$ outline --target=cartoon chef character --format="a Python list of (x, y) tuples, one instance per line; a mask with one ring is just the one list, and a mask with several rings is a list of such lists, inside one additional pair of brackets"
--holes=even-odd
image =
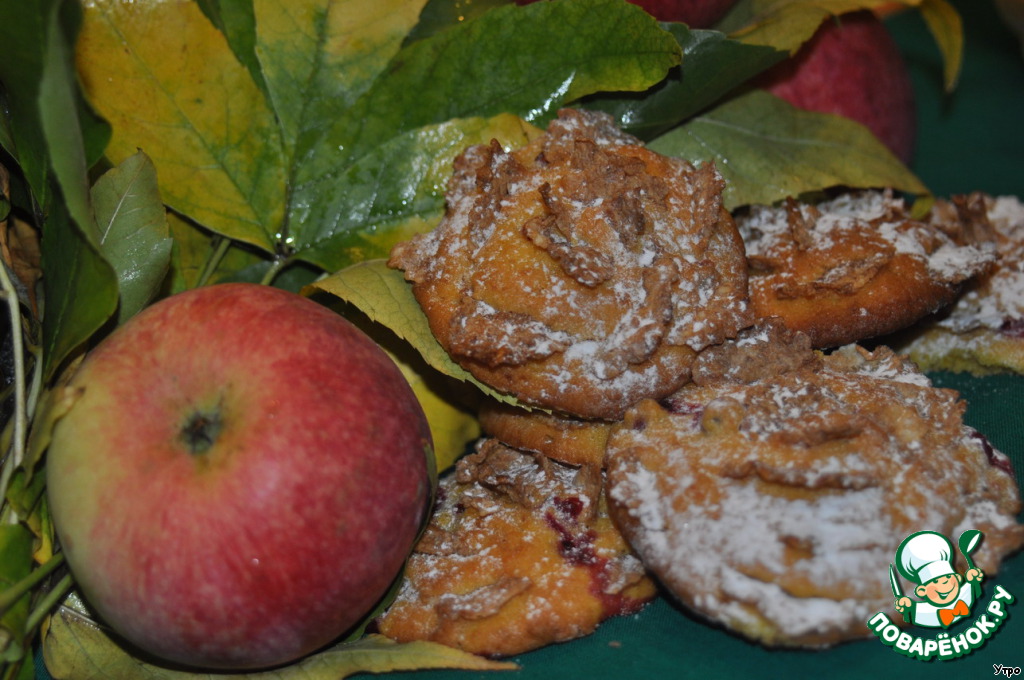
[(896, 598), (895, 609), (902, 614), (907, 622), (918, 626), (946, 628), (956, 621), (968, 615), (975, 599), (980, 596), (983, 571), (973, 566), (962, 575), (956, 572), (953, 565), (954, 554), (951, 542), (942, 534), (932, 531), (921, 531), (907, 537), (900, 545), (896, 553), (896, 565), (903, 577), (917, 585), (913, 592), (924, 601), (914, 601), (904, 595)]

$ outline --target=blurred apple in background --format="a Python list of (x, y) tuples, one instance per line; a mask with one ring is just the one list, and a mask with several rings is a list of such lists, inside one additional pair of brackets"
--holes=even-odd
[(727, 11), (735, 4), (736, 0), (629, 0), (634, 4), (638, 5), (660, 21), (669, 21), (685, 23), (692, 28), (707, 28), (711, 26), (724, 16)]
[[(758, 84), (797, 107), (807, 110), (841, 115), (865, 125), (905, 163), (911, 161), (916, 135), (916, 114), (911, 78), (899, 50), (878, 14), (866, 10), (844, 14), (825, 21), (819, 30), (793, 57), (778, 65), (762, 76)], [(736, 4), (736, 0), (629, 0), (660, 20), (686, 23), (693, 28), (707, 28), (713, 26)], [(1024, 0), (1001, 0), (1007, 4)], [(890, 7), (879, 11), (895, 11)]]
[[(627, 0), (633, 4), (639, 6), (660, 21), (682, 22), (693, 28), (708, 28), (721, 19), (738, 0)], [(515, 0), (516, 4), (526, 5), (539, 0)]]
[(1001, 19), (1010, 29), (1015, 35), (1020, 43), (1021, 47), (1022, 56), (1024, 56), (1024, 0), (995, 0), (995, 4)]
[[(766, 72), (755, 83), (797, 107), (807, 110), (841, 115), (865, 125), (904, 163), (911, 162), (916, 136), (916, 114), (912, 82), (902, 55), (879, 15), (906, 7), (894, 5), (879, 7), (878, 14), (867, 10), (846, 13), (826, 20), (815, 34), (795, 55)], [(685, 23), (693, 28), (708, 28), (719, 22), (738, 0), (629, 0), (659, 20)], [(522, 5), (535, 0), (516, 0)], [(1024, 2), (1024, 0), (1002, 0), (1006, 2)]]
[(343, 317), (299, 295), (255, 284), (220, 284), (182, 293), (156, 303), (123, 325), (88, 354), (69, 384), (77, 398), (55, 426), (46, 464), (50, 507), (61, 545), (81, 593), (108, 626), (146, 653), (186, 666), (238, 669), (276, 666), (317, 650), (365, 618), (396, 578), (420, 530), (431, 495), (430, 435), (422, 409), (399, 369), (377, 345)]
[(757, 81), (759, 85), (796, 106), (808, 110), (842, 115), (865, 125), (903, 161), (908, 164), (913, 154), (916, 132), (916, 113), (911, 79), (898, 47), (881, 20), (870, 11), (858, 11), (826, 20), (811, 40), (804, 44), (795, 56), (772, 68)]

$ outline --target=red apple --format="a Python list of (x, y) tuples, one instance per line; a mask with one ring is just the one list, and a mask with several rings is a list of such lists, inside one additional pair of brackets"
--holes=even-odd
[[(642, 8), (658, 20), (684, 23), (693, 28), (708, 28), (721, 19), (738, 0), (627, 0)], [(515, 0), (517, 4), (523, 5), (530, 4), (537, 0)]]
[(692, 28), (708, 28), (721, 19), (737, 0), (628, 0), (643, 9), (660, 21), (668, 21), (685, 23)]
[(859, 11), (827, 20), (810, 40), (804, 44), (794, 57), (769, 70), (758, 84), (798, 107), (808, 110), (842, 115), (865, 125), (904, 162), (911, 160), (916, 134), (916, 116), (912, 83), (898, 47), (882, 22), (870, 11)]
[(364, 617), (385, 593), (412, 548), (428, 507), (430, 438), (425, 416), (398, 368), (376, 344), (342, 317), (304, 297), (255, 284), (223, 284), (186, 292), (154, 304), (121, 327), (89, 353), (69, 384), (80, 395), (55, 427), (46, 465), (50, 506), (63, 551), (82, 594), (111, 629), (145, 652), (188, 667), (255, 668), (286, 663), (330, 643)]

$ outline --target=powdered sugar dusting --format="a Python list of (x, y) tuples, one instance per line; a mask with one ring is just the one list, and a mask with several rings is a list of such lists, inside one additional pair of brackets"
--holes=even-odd
[(998, 254), (997, 266), (990, 272), (980, 277), (956, 302), (948, 315), (939, 324), (958, 333), (981, 327), (997, 330), (1009, 319), (1024, 319), (1024, 204), (1016, 197), (1004, 196), (988, 201), (988, 218), (998, 234), (996, 245)]
[[(924, 262), (932, 276), (939, 280), (956, 282), (970, 277), (992, 259), (992, 253), (984, 247), (973, 244), (958, 244), (929, 224), (911, 219), (903, 200), (893, 195), (891, 191), (866, 191), (843, 194), (834, 199), (818, 203), (794, 206), (754, 206), (749, 215), (738, 218), (737, 223), (747, 247), (748, 256), (768, 256), (795, 238), (800, 251), (829, 250), (844, 240), (876, 240), (877, 256), (907, 255)], [(794, 209), (803, 223), (798, 234), (794, 235)]]
[(712, 165), (695, 167), (684, 160), (657, 155), (620, 131), (605, 114), (563, 110), (540, 140), (510, 153), (495, 145), (471, 148), (456, 160), (446, 216), (434, 231), (394, 247), (390, 264), (404, 270), (431, 322), (432, 331), (451, 356), (479, 379), (526, 402), (584, 417), (617, 418), (628, 405), (644, 397), (664, 396), (684, 382), (695, 352), (732, 336), (750, 322), (746, 286), (746, 263), (730, 215), (722, 207), (723, 178)]
[(1015, 196), (991, 197), (980, 192), (938, 203), (931, 219), (942, 226), (950, 221), (950, 215), (966, 215), (972, 238), (996, 249), (995, 263), (968, 283), (953, 304), (941, 314), (927, 320), (892, 341), (893, 346), (926, 368), (973, 372), (983, 374), (1006, 370), (1024, 372), (1024, 239), (1024, 204)]
[(494, 440), (482, 440), (475, 453), (460, 460), (454, 473), (441, 481), (438, 505), (426, 530), (409, 561), (399, 594), (379, 622), (381, 632), (399, 641), (432, 640), (479, 654), (509, 655), (588, 634), (606, 617), (634, 612), (654, 595), (654, 586), (609, 519), (601, 502), (602, 480), (598, 468), (575, 468), (503, 446)]
[[(691, 609), (748, 636), (770, 644), (816, 646), (867, 634), (862, 624), (867, 613), (892, 608), (892, 596), (884, 576), (896, 545), (907, 535), (925, 526), (951, 534), (958, 527), (982, 528), (987, 538), (986, 569), (993, 569), (1001, 557), (1024, 543), (1024, 529), (1014, 518), (1021, 507), (1015, 482), (988, 458), (975, 433), (961, 423), (963, 405), (952, 391), (935, 388), (912, 364), (883, 348), (873, 353), (849, 345), (814, 363), (752, 382), (739, 382), (725, 377), (686, 386), (672, 397), (672, 411), (648, 401), (633, 408), (613, 431), (608, 444), (609, 498), (630, 540), (649, 568)], [(760, 333), (740, 340), (755, 345)]]

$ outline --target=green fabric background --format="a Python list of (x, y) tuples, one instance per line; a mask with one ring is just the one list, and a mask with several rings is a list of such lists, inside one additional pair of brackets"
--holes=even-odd
[[(587, 638), (546, 648), (514, 659), (522, 669), (502, 675), (461, 672), (422, 672), (403, 675), (420, 680), (479, 677), (528, 679), (605, 678), (799, 678), (817, 676), (836, 678), (899, 677), (903, 679), (993, 676), (993, 664), (1024, 667), (1024, 599), (1011, 606), (1009, 621), (984, 647), (969, 656), (948, 662), (922, 662), (905, 658), (873, 639), (844, 645), (825, 651), (769, 651), (695, 620), (662, 598), (635, 616), (611, 620)], [(953, 0), (965, 23), (967, 47), (961, 83), (952, 95), (942, 94), (940, 55), (918, 14), (909, 11), (888, 21), (906, 57), (914, 79), (920, 125), (915, 171), (938, 196), (980, 190), (1024, 196), (1024, 83), (1024, 64), (1018, 44), (998, 19), (989, 0)], [(1018, 480), (1024, 480), (1024, 376), (998, 376), (982, 379), (942, 373), (932, 376), (938, 385), (958, 389), (969, 404), (966, 421), (987, 435), (995, 446), (1013, 458)], [(993, 585), (999, 583), (1019, 598), (1024, 598), (1024, 553), (1007, 562), (1000, 574), (986, 581), (984, 598), (990, 597)], [(863, 577), (886, 579), (884, 572)]]

